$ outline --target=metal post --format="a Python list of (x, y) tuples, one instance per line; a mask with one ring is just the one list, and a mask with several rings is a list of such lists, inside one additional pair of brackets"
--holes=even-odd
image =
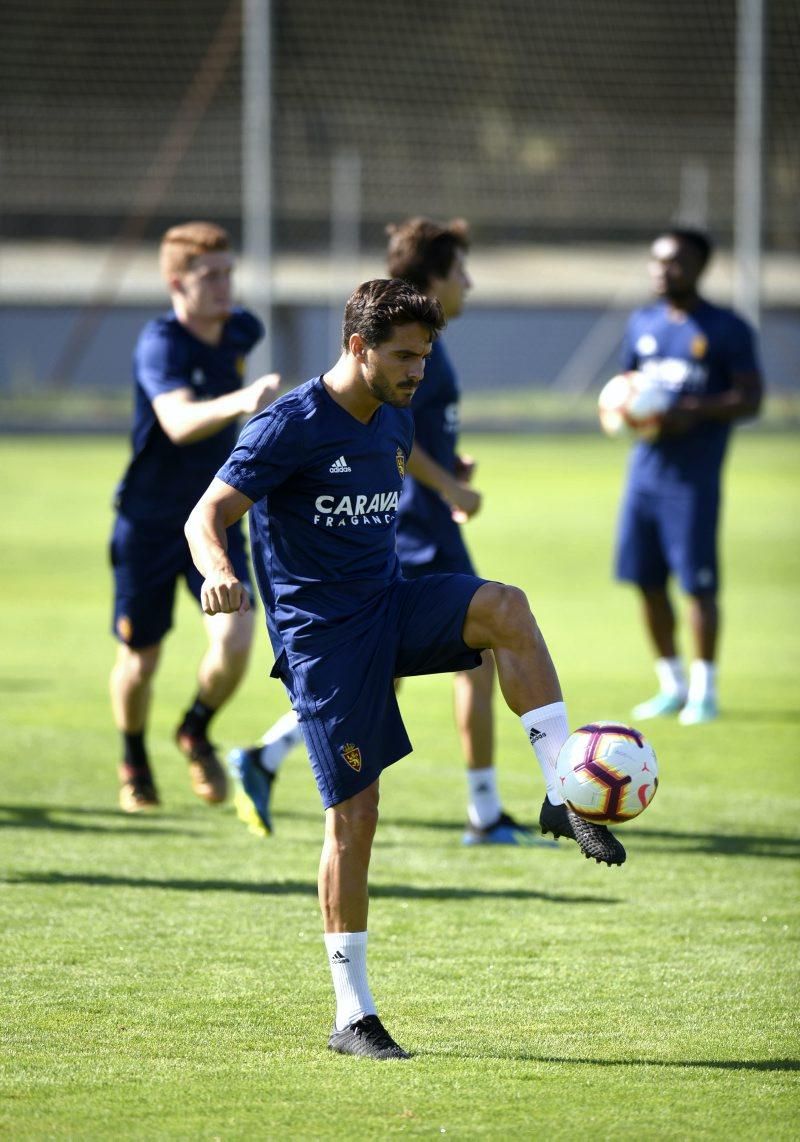
[(243, 185), (242, 213), (244, 269), (244, 292), (247, 304), (260, 316), (265, 326), (265, 339), (250, 356), (249, 370), (254, 377), (272, 369), (273, 339), (272, 220), (272, 179), (271, 162), (272, 142), (271, 71), (271, 0), (242, 0), (243, 9), (242, 31), (243, 43), (242, 181)]
[[(358, 283), (353, 280), (360, 253), (362, 167), (360, 154), (356, 151), (344, 150), (335, 152), (332, 159), (330, 220), (330, 282), (329, 339), (332, 353), (340, 352), (342, 305), (352, 290)], [(347, 283), (344, 289), (339, 288), (343, 278)]]
[(737, 33), (737, 84), (735, 150), (734, 284), (734, 306), (757, 327), (760, 317), (761, 281), (762, 181), (763, 177), (762, 137), (763, 125), (763, 46), (764, 0), (738, 0)]

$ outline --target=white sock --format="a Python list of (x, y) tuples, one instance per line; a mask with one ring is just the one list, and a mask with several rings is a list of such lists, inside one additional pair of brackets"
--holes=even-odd
[(324, 933), (324, 939), (331, 971), (336, 1001), (335, 1029), (341, 1030), (365, 1015), (376, 1014), (376, 1009), (367, 980), (366, 961), (367, 931), (353, 933)]
[(713, 662), (702, 660), (695, 660), (691, 662), (688, 699), (692, 702), (701, 702), (707, 699), (713, 700), (716, 695), (716, 667)]
[(682, 660), (678, 657), (671, 658), (658, 658), (655, 662), (655, 671), (658, 679), (660, 692), (672, 697), (684, 698), (687, 690), (686, 678)]
[(302, 732), (299, 726), (297, 715), (293, 709), (280, 718), (263, 736), (261, 740), (260, 762), (263, 768), (274, 775), (291, 749), (302, 741)]
[(501, 815), (502, 811), (497, 788), (497, 776), (494, 766), (486, 768), (466, 770), (469, 794), (468, 811), (468, 818), (473, 827), (483, 829), (495, 823)]
[(553, 805), (563, 804), (563, 798), (558, 788), (555, 766), (559, 750), (569, 735), (565, 703), (558, 701), (523, 714), (520, 719), (532, 745), (543, 774), (547, 790), (547, 797)]

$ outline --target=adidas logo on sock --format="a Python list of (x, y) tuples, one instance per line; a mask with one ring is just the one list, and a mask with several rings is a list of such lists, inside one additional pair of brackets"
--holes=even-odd
[(351, 469), (343, 455), (342, 455), (330, 465), (329, 472), (337, 474), (350, 473)]
[(336, 950), (331, 957), (331, 964), (344, 964), (350, 962), (349, 958), (344, 955), (340, 950)]
[(547, 736), (545, 732), (539, 730), (534, 727), (532, 727), (529, 732), (529, 738), (532, 746), (541, 739)]

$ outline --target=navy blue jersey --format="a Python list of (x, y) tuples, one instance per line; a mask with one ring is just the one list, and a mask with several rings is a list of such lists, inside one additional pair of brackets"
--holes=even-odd
[(220, 344), (212, 346), (196, 338), (171, 312), (146, 324), (134, 351), (135, 398), (131, 460), (116, 493), (116, 506), (127, 518), (181, 527), (235, 443), (237, 428), (234, 422), (201, 441), (181, 446), (172, 443), (160, 426), (152, 402), (158, 395), (185, 388), (191, 389), (199, 401), (216, 398), (242, 387), (246, 355), (263, 335), (263, 325), (251, 312), (236, 308), (225, 323)]
[[(665, 301), (635, 311), (629, 321), (623, 349), (623, 368), (637, 370), (651, 378), (677, 398), (684, 395), (702, 396), (722, 393), (731, 389), (733, 374), (758, 371), (754, 337), (750, 326), (732, 311), (702, 300), (690, 314), (675, 315)], [(707, 481), (713, 485), (718, 479), (730, 431), (730, 424), (705, 419), (686, 433), (669, 436), (651, 443), (638, 442), (631, 458), (630, 477), (637, 487), (655, 490), (670, 486)]]
[[(423, 380), (413, 398), (411, 406), (415, 429), (415, 440), (440, 466), (453, 473), (456, 467), (459, 424), (459, 406), (460, 392), (455, 372), (441, 341), (436, 340), (426, 364)], [(402, 565), (413, 567), (432, 563), (441, 558), (464, 559), (464, 547), (459, 526), (452, 519), (450, 507), (437, 492), (409, 476), (405, 481), (398, 511), (397, 548)]]
[(256, 577), (267, 612), (270, 635), (277, 656), (287, 643), (302, 644), (304, 628), (319, 621), (330, 624), (334, 640), (336, 620), (354, 616), (400, 574), (395, 545), (395, 521), (408, 456), (414, 439), (411, 412), (381, 404), (367, 425), (357, 420), (330, 396), (320, 378), (315, 378), (281, 398), (247, 422), (228, 461), (219, 471), (217, 477), (255, 502), (250, 514), (251, 549)]

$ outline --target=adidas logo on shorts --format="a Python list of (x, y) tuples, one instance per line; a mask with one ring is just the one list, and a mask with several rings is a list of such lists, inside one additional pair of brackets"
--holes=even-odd
[(343, 455), (342, 455), (330, 465), (329, 472), (336, 474), (350, 473), (351, 469)]

